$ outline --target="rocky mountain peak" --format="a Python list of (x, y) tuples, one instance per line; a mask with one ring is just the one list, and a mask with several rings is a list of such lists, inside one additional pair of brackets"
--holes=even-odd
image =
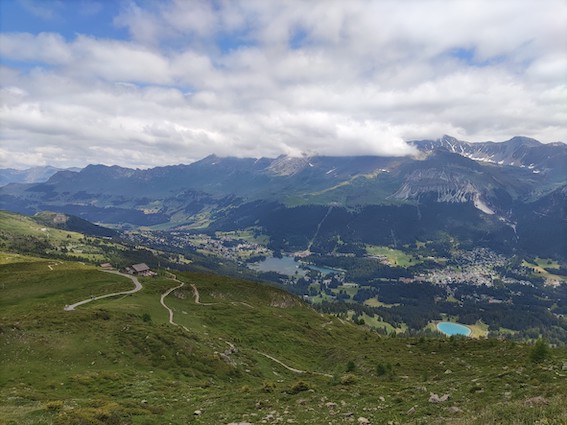
[(306, 156), (297, 157), (287, 155), (276, 158), (267, 168), (267, 171), (275, 175), (282, 176), (291, 176), (296, 174), (300, 172), (304, 169), (308, 167), (313, 167), (313, 165), (310, 161), (310, 157)]
[(503, 143), (507, 143), (515, 146), (536, 147), (542, 145), (542, 143), (535, 139), (523, 136), (516, 136)]

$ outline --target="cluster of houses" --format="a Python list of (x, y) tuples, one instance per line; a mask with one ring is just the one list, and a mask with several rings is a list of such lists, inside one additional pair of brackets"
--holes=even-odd
[[(133, 275), (144, 276), (155, 276), (158, 274), (153, 271), (150, 268), (147, 264), (143, 263), (135, 264), (126, 267), (125, 269), (126, 273)], [(112, 270), (114, 267), (109, 263), (100, 264), (100, 267), (105, 270)]]

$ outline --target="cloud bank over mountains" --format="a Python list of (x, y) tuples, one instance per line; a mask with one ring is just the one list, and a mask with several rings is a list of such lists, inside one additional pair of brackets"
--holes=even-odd
[[(0, 39), (0, 163), (4, 168), (40, 165), (75, 166), (98, 163), (143, 167), (193, 161), (210, 154), (256, 157), (307, 152), (328, 155), (406, 155), (413, 152), (404, 140), (452, 135), (469, 141), (504, 140), (520, 134), (548, 142), (567, 140), (567, 80), (567, 3), (561, 0), (439, 1), (211, 1), (39, 2), (14, 0), (3, 3)], [(18, 27), (14, 18), (32, 14), (37, 24)], [(73, 16), (82, 16), (89, 25), (79, 26)]]

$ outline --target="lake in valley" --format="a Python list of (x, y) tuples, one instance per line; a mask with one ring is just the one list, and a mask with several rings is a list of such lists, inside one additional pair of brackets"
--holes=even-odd
[(342, 271), (326, 267), (322, 267), (304, 263), (295, 260), (294, 257), (288, 256), (283, 256), (282, 258), (268, 257), (264, 260), (258, 263), (249, 264), (249, 267), (260, 272), (275, 272), (287, 275), (296, 275), (296, 271), (299, 276), (304, 276), (307, 271), (302, 266), (312, 270), (316, 270), (320, 272), (324, 275), (327, 275), (331, 273), (341, 273)]
[(450, 336), (455, 335), (459, 335), (470, 336), (471, 332), (472, 332), (470, 328), (466, 326), (457, 323), (445, 322), (441, 322), (437, 324), (437, 329), (446, 335)]

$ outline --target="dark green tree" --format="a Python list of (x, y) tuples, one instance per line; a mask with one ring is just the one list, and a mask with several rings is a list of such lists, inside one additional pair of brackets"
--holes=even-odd
[(541, 338), (536, 341), (536, 342), (530, 352), (530, 360), (534, 363), (540, 363), (544, 361), (549, 355), (549, 348), (546, 342)]

